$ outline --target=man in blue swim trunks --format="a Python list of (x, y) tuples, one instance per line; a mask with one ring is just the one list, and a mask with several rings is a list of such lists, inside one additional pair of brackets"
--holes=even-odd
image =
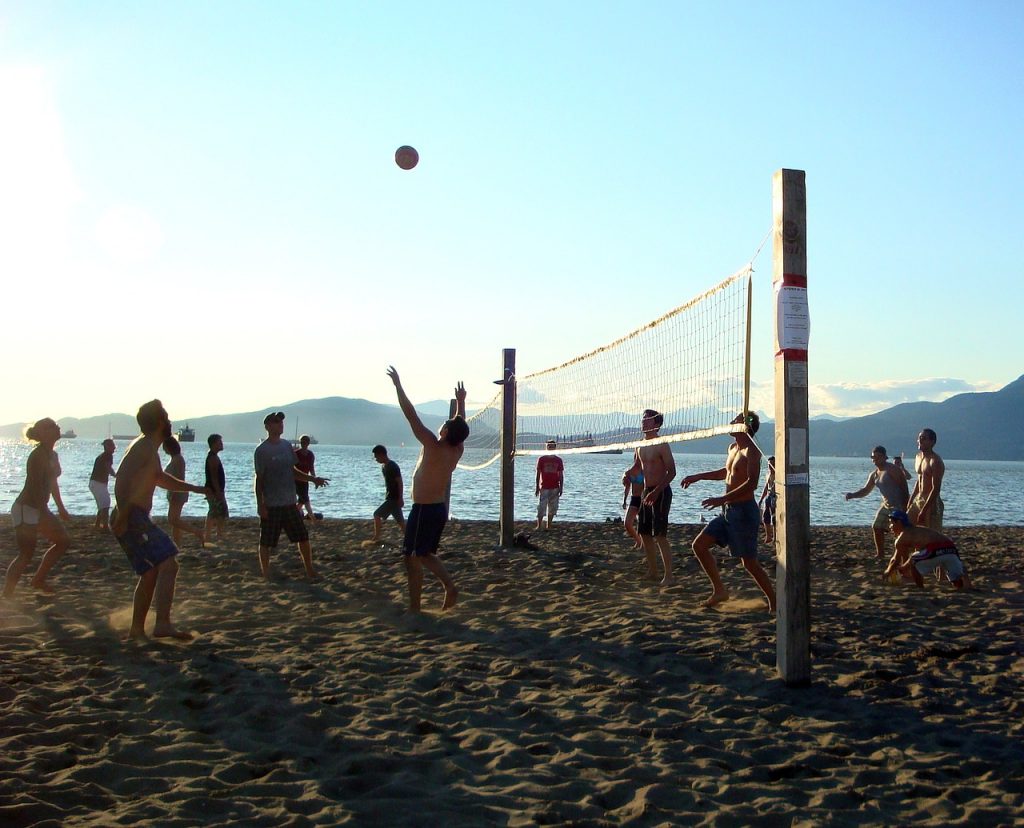
[(193, 637), (190, 633), (178, 630), (172, 625), (170, 616), (178, 568), (175, 558), (178, 550), (171, 538), (150, 520), (154, 489), (158, 486), (172, 492), (191, 492), (206, 496), (208, 489), (188, 484), (162, 470), (158, 451), (164, 440), (171, 436), (171, 424), (160, 400), (153, 400), (141, 406), (136, 416), (142, 434), (131, 443), (118, 468), (115, 480), (115, 507), (111, 515), (111, 530), (139, 578), (134, 594), (132, 619), (129, 636), (138, 639), (146, 638), (144, 627), (146, 618), (155, 593), (156, 605), (156, 620), (152, 635), (188, 640)]
[(711, 509), (723, 507), (723, 513), (710, 521), (693, 542), (693, 551), (712, 584), (713, 592), (703, 605), (710, 608), (727, 600), (730, 594), (722, 582), (712, 550), (714, 546), (728, 546), (733, 556), (738, 557), (765, 595), (770, 612), (775, 612), (776, 600), (775, 591), (766, 572), (757, 560), (757, 545), (760, 517), (755, 498), (759, 478), (761, 453), (752, 440), (760, 426), (757, 413), (739, 414), (732, 422), (745, 425), (745, 430), (734, 435), (734, 442), (730, 445), (725, 468), (687, 476), (680, 482), (683, 489), (700, 480), (725, 480), (725, 495), (702, 500), (702, 507)]
[(411, 492), (413, 504), (407, 520), (403, 545), (411, 612), (420, 613), (424, 567), (429, 570), (443, 583), (445, 594), (442, 609), (450, 609), (457, 603), (458, 588), (436, 554), (447, 519), (447, 496), (452, 474), (464, 451), (464, 442), (470, 433), (465, 418), (466, 391), (461, 381), (456, 386), (457, 414), (442, 425), (437, 436), (424, 426), (402, 387), (397, 370), (391, 365), (386, 372), (394, 383), (400, 407), (422, 448), (414, 473)]

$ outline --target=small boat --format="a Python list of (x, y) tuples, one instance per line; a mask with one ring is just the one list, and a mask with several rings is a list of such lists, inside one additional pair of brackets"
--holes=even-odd
[(195, 442), (195, 431), (186, 422), (186, 425), (178, 430), (176, 436), (179, 442)]
[(61, 432), (60, 439), (76, 439), (77, 435), (73, 429), (68, 429)]
[[(290, 441), (293, 448), (297, 449), (301, 447), (301, 442), (298, 429), (299, 421), (297, 416), (295, 419), (295, 431), (294, 438)], [(316, 445), (319, 441), (312, 435), (303, 435), (309, 437), (310, 445)]]
[[(593, 447), (597, 445), (591, 433), (587, 433), (586, 435), (570, 436), (558, 442), (558, 445), (562, 445), (567, 448), (586, 448)], [(624, 453), (622, 449), (601, 449), (587, 453), (598, 454), (606, 454), (611, 455)]]

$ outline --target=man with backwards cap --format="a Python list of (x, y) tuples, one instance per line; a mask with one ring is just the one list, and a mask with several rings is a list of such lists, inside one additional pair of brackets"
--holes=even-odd
[(260, 537), (258, 555), (261, 574), (269, 580), (270, 551), (277, 546), (282, 528), (286, 533), (290, 542), (296, 543), (308, 578), (316, 578), (308, 533), (296, 500), (295, 481), (311, 482), (318, 488), (327, 485), (330, 480), (303, 472), (296, 465), (295, 453), (290, 443), (282, 439), (285, 415), (283, 411), (266, 414), (264, 424), (268, 438), (256, 448), (254, 455), (255, 479), (255, 493), (260, 523)]
[(896, 510), (906, 510), (909, 500), (909, 492), (907, 481), (909, 474), (898, 457), (889, 463), (885, 446), (877, 445), (872, 451), (870, 456), (875, 468), (870, 474), (864, 486), (859, 490), (845, 494), (845, 500), (861, 498), (877, 488), (882, 496), (882, 500), (872, 525), (876, 557), (883, 558), (884, 536), (888, 528), (890, 514)]
[(546, 527), (551, 528), (554, 517), (557, 513), (559, 499), (563, 492), (564, 474), (563, 460), (554, 454), (556, 447), (556, 440), (547, 440), (546, 449), (549, 453), (538, 458), (536, 470), (535, 494), (538, 498), (537, 529), (541, 529), (546, 514)]
[(95, 459), (89, 482), (89, 488), (97, 504), (97, 513), (94, 525), (97, 529), (109, 529), (109, 511), (111, 504), (111, 499), (108, 486), (109, 478), (117, 476), (113, 466), (113, 457), (116, 447), (114, 442), (110, 437), (102, 441), (103, 451)]
[(888, 579), (895, 571), (910, 576), (918, 586), (923, 586), (923, 576), (943, 568), (950, 582), (958, 589), (971, 589), (971, 581), (953, 540), (939, 531), (923, 526), (914, 526), (904, 510), (894, 510), (890, 516), (890, 525), (896, 538), (896, 548), (883, 576)]

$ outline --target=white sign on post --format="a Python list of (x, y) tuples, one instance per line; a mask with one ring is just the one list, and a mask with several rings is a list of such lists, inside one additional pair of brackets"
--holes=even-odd
[(777, 285), (776, 290), (777, 320), (776, 331), (776, 351), (787, 349), (808, 350), (809, 332), (810, 327), (806, 287), (800, 287)]

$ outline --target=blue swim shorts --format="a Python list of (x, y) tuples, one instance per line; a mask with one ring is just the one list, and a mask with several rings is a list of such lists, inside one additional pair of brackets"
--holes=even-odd
[[(179, 553), (171, 538), (151, 521), (148, 513), (135, 505), (130, 510), (128, 520), (128, 527), (124, 533), (116, 538), (136, 574), (142, 575)], [(111, 516), (111, 525), (117, 518), (117, 507)]]
[(758, 532), (760, 524), (760, 514), (755, 500), (726, 505), (723, 514), (714, 518), (703, 531), (713, 537), (718, 546), (728, 546), (733, 557), (756, 557), (757, 553)]
[(443, 502), (433, 504), (413, 504), (407, 520), (402, 552), (406, 556), (426, 556), (435, 554), (439, 546), (442, 533), (447, 521), (447, 507)]

